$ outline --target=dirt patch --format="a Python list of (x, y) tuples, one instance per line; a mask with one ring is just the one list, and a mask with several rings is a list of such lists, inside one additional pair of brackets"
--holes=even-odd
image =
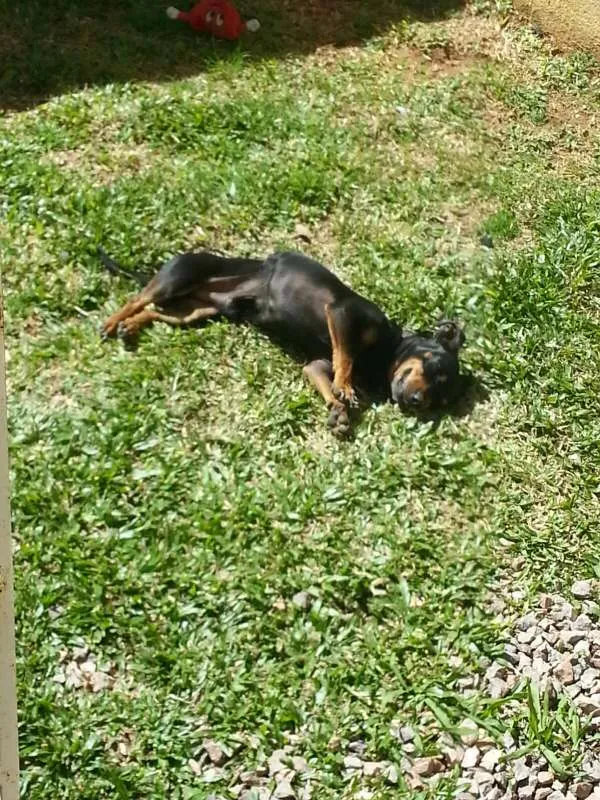
[(511, 36), (498, 19), (467, 12), (458, 17), (417, 27), (411, 44), (430, 60), (433, 69), (445, 64), (451, 73), (460, 62), (467, 58), (485, 60), (505, 61), (514, 59), (517, 55), (515, 42)]
[(96, 147), (54, 151), (47, 154), (44, 159), (58, 167), (72, 171), (76, 171), (89, 180), (93, 185), (100, 186), (109, 185), (121, 177), (138, 175), (152, 166), (153, 152), (146, 145), (138, 145), (134, 147), (120, 147), (114, 144), (109, 151), (99, 152)]
[(478, 231), (482, 223), (494, 210), (492, 204), (479, 201), (472, 205), (449, 203), (443, 203), (435, 215), (434, 220), (442, 224), (458, 236), (472, 238)]
[(548, 98), (548, 123), (561, 128), (566, 128), (570, 131), (585, 136), (597, 128), (598, 113), (583, 106), (578, 98), (560, 93), (555, 93)]
[(558, 45), (568, 49), (572, 48), (586, 50), (600, 58), (600, 4), (595, 0), (516, 0), (515, 6), (554, 38)]
[(597, 130), (598, 114), (584, 106), (579, 99), (571, 95), (556, 92), (548, 99), (548, 120), (545, 127), (557, 138), (552, 150), (552, 168), (563, 177), (584, 178), (594, 166), (597, 149)]

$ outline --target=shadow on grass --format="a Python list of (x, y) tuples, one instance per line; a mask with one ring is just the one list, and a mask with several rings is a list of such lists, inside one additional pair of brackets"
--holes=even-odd
[[(246, 33), (239, 44), (213, 40), (167, 18), (165, 12), (169, 0), (55, 0), (51, 3), (35, 0), (9, 6), (5, 0), (0, 6), (0, 106), (5, 110), (19, 110), (34, 106), (54, 95), (92, 85), (100, 85), (130, 81), (166, 81), (196, 75), (217, 61), (227, 58), (239, 49), (248, 58), (274, 58), (311, 52), (325, 45), (340, 47), (361, 42), (405, 20), (425, 20), (443, 17), (462, 5), (463, 0), (302, 0), (239, 0), (241, 14), (259, 18), (262, 26), (257, 34)], [(190, 4), (182, 0), (175, 4), (187, 10)]]

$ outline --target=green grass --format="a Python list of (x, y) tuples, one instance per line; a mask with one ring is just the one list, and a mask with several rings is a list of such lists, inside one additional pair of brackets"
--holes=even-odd
[[(525, 30), (508, 29), (513, 56), (494, 61), (476, 27), (495, 24), (495, 9), (479, 2), (479, 17), (461, 13), (435, 22), (402, 21), (381, 8), (381, 32), (367, 16), (351, 18), (362, 43), (337, 51), (309, 38), (310, 22), (303, 18), (295, 47), (284, 47), (274, 33), (287, 19), (276, 11), (252, 44), (217, 46), (134, 12), (142, 51), (118, 49), (112, 62), (102, 48), (83, 52), (90, 86), (78, 92), (82, 77), (57, 51), (41, 48), (37, 61), (2, 78), (26, 111), (5, 116), (0, 138), (2, 267), (7, 319), (23, 781), (26, 798), (227, 798), (237, 770), (253, 768), (294, 733), (314, 772), (313, 798), (352, 797), (341, 768), (346, 742), (363, 738), (370, 757), (401, 762), (402, 750), (389, 730), (395, 720), (416, 724), (421, 752), (434, 751), (436, 735), (472, 715), (498, 736), (506, 726), (497, 703), (461, 693), (454, 681), (500, 651), (502, 635), (488, 606), (498, 580), (512, 573), (524, 607), (538, 590), (565, 589), (573, 577), (599, 576), (597, 444), (599, 437), (598, 134), (591, 117), (599, 98), (596, 66), (583, 56), (557, 56)], [(428, 325), (442, 315), (457, 315), (467, 325), (466, 365), (485, 383), (490, 396), (464, 417), (444, 419), (438, 429), (413, 421), (389, 406), (366, 409), (351, 443), (337, 443), (326, 430), (326, 412), (289, 359), (253, 330), (211, 323), (202, 332), (153, 328), (134, 355), (98, 339), (98, 325), (133, 289), (103, 273), (94, 253), (98, 241), (127, 265), (150, 265), (183, 247), (207, 245), (253, 255), (299, 244), (293, 233), (298, 222), (310, 227), (313, 242), (302, 246), (409, 325)], [(84, 643), (115, 677), (114, 688), (94, 695), (53, 682), (65, 652)], [(564, 726), (531, 694), (529, 718), (518, 723), (522, 746), (566, 749), (561, 730), (575, 724), (563, 706)], [(233, 754), (223, 782), (205, 785), (188, 767), (207, 735), (231, 746)], [(167, 40), (188, 72), (172, 82), (138, 82), (144, 56), (158, 77)], [(300, 590), (312, 595), (311, 609), (299, 609), (291, 599)], [(429, 60), (442, 44), (458, 63)], [(376, 784), (376, 798), (397, 797), (398, 789)], [(482, 233), (492, 236), (493, 249), (478, 244)], [(65, 89), (42, 106), (38, 98)]]

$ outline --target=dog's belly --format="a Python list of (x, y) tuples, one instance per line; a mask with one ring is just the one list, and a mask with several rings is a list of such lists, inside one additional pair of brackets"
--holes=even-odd
[(256, 316), (253, 322), (272, 338), (287, 342), (309, 358), (331, 357), (331, 344), (325, 310), (325, 306), (333, 300), (332, 293), (325, 288), (304, 285), (302, 281), (272, 282), (267, 293), (257, 302)]
[(288, 312), (284, 314), (258, 314), (254, 324), (274, 341), (291, 347), (309, 359), (331, 357), (331, 345), (326, 324), (323, 328), (314, 324), (314, 321), (309, 319), (301, 313), (297, 314)]

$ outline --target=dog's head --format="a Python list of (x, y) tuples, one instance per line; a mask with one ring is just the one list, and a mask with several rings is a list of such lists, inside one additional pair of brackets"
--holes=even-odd
[(457, 400), (461, 392), (463, 382), (460, 373), (458, 354), (465, 341), (464, 331), (455, 321), (442, 320), (433, 332), (410, 333), (402, 337), (389, 373), (391, 398), (404, 409), (419, 412), (446, 406)]

